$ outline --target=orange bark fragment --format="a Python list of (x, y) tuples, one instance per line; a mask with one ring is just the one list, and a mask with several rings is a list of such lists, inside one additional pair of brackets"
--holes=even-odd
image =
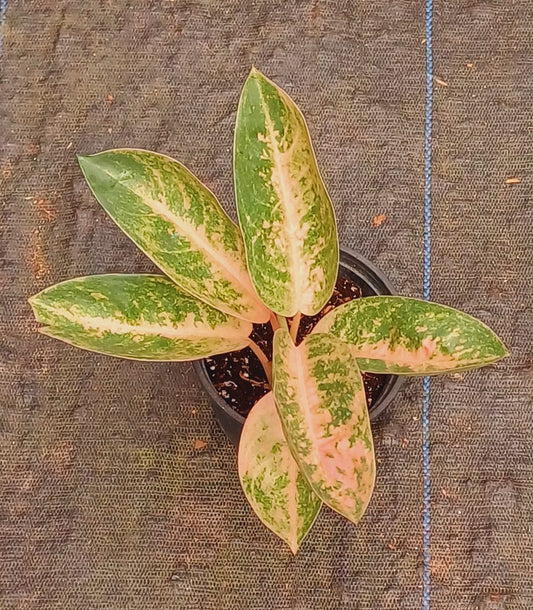
[(33, 206), (35, 207), (42, 219), (48, 222), (54, 220), (56, 217), (56, 212), (51, 201), (47, 199), (39, 197), (33, 201)]
[(386, 221), (387, 217), (385, 214), (379, 214), (375, 216), (374, 216), (372, 220), (372, 223), (373, 227), (378, 227), (380, 226)]

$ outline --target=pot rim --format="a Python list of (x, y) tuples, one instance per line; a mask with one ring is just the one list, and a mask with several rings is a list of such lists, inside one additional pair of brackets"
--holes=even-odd
[[(368, 273), (362, 279), (376, 295), (397, 294), (390, 279), (373, 263), (353, 249), (341, 246), (340, 253), (339, 267), (343, 266), (349, 269), (351, 265), (342, 262), (342, 255), (357, 260)], [(196, 374), (202, 386), (207, 393), (210, 400), (239, 426), (243, 426), (246, 418), (240, 414), (218, 394), (208, 375), (205, 364), (205, 359), (199, 359), (192, 362)], [(378, 418), (394, 399), (406, 379), (402, 376), (389, 374), (383, 387), (380, 394), (374, 404), (369, 410), (370, 420), (374, 421)], [(358, 270), (350, 269), (355, 272)]]

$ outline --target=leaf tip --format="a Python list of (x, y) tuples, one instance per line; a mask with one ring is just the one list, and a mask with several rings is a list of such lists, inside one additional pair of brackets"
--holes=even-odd
[(258, 85), (262, 83), (269, 82), (269, 80), (259, 69), (254, 66), (256, 65), (252, 65), (250, 72), (248, 76), (247, 82), (254, 81), (258, 84)]
[(37, 320), (39, 320), (38, 311), (37, 309), (39, 304), (39, 297), (41, 293), (37, 293), (29, 297), (27, 300), (33, 312), (36, 319)]
[(87, 177), (86, 174), (93, 167), (98, 163), (97, 154), (91, 155), (77, 155), (77, 160), (80, 167), (84, 175)]
[(87, 177), (86, 175), (86, 171), (88, 170), (90, 162), (91, 156), (89, 155), (78, 155), (76, 156), (77, 158), (78, 164), (84, 176)]
[(502, 359), (509, 357), (511, 355), (510, 351), (504, 343), (500, 338), (495, 332), (491, 330), (493, 336), (495, 340), (496, 345), (495, 346), (494, 352), (496, 356), (495, 362)]

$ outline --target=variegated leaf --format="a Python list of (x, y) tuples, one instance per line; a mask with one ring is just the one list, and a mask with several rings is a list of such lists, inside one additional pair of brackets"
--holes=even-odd
[(288, 544), (294, 554), (296, 553), (303, 539), (311, 527), (320, 509), (322, 503), (309, 486), (292, 456), (284, 436), (280, 420), (274, 402), (273, 394), (270, 392), (258, 401), (246, 418), (239, 444), (238, 463), (239, 475), (244, 492), (251, 506), (261, 521)]
[(508, 355), (506, 348), (492, 330), (480, 321), (464, 313), (442, 305), (413, 298), (394, 296), (376, 296), (356, 299), (333, 310), (318, 323), (313, 332), (333, 334), (349, 344), (361, 370), (377, 373), (388, 373), (402, 375), (428, 375), (477, 368), (494, 362)]
[(275, 333), (273, 367), (275, 400), (289, 446), (294, 457), (315, 493), (329, 506), (355, 523), (360, 520), (371, 498), (375, 477), (374, 449), (362, 377), (347, 345), (330, 334), (311, 334), (296, 348), (287, 330), (280, 329)]
[(234, 148), (234, 168), (238, 214), (244, 237), (248, 267), (256, 290), (264, 303), (276, 313), (291, 317), (299, 311), (308, 315), (315, 315), (331, 297), (337, 274), (339, 253), (334, 212), (317, 166), (306, 124), (300, 111), (288, 95), (254, 68), (244, 86), (238, 109)]
[(31, 298), (30, 302), (37, 320), (46, 325), (40, 332), (78, 347), (114, 356), (143, 360), (175, 361), (192, 360), (243, 348), (248, 344), (252, 324), (228, 315), (180, 291), (173, 282), (163, 276), (151, 275), (117, 275), (89, 276), (66, 281), (50, 287)]
[(130, 149), (117, 149), (79, 158), (80, 165), (88, 183), (99, 202), (118, 225), (180, 288), (222, 311), (253, 322), (266, 322), (270, 314), (253, 289), (246, 267), (242, 237), (238, 228), (225, 213), (212, 193), (184, 166), (166, 156), (146, 151)]

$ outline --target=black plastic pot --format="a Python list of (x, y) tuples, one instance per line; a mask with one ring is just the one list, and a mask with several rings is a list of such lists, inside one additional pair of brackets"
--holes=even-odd
[[(355, 252), (341, 247), (339, 271), (339, 276), (351, 279), (361, 286), (364, 296), (395, 294), (395, 291), (387, 277), (367, 259)], [(245, 418), (234, 410), (217, 392), (212, 384), (207, 372), (205, 360), (198, 360), (193, 362), (193, 366), (202, 386), (207, 393), (211, 403), (215, 417), (229, 439), (234, 445), (238, 445)], [(403, 381), (402, 377), (387, 374), (384, 386), (379, 395), (370, 408), (370, 414), (371, 420), (375, 420), (386, 408), (396, 396)]]

